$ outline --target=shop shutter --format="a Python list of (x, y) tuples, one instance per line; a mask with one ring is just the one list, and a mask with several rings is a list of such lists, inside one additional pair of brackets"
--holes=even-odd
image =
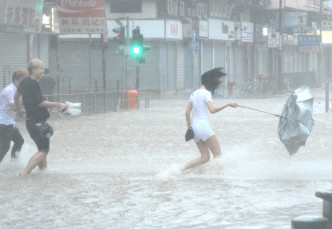
[(149, 51), (145, 52), (145, 63), (141, 64), (140, 65), (140, 89), (144, 89), (155, 90), (159, 91), (160, 89), (160, 76), (159, 78), (160, 72), (159, 66), (160, 58), (160, 43), (155, 41), (144, 41), (144, 44), (147, 45), (151, 47)]
[(32, 56), (32, 58), (37, 58), (44, 62), (44, 66), (45, 68), (49, 68), (49, 39), (48, 35), (39, 34), (35, 34), (33, 39)]
[[(73, 90), (89, 90), (89, 57), (88, 44), (89, 44), (88, 40), (60, 40), (60, 63), (61, 75), (60, 82), (62, 90), (69, 90), (70, 87), (72, 91)], [(91, 89), (94, 87), (91, 81)]]
[(28, 56), (27, 35), (19, 33), (0, 33), (0, 51), (1, 55), (0, 70), (0, 75), (2, 76), (0, 80), (0, 88), (3, 88), (11, 82), (11, 78), (12, 74), (16, 69), (21, 68), (27, 69)]
[(201, 73), (203, 74), (205, 72), (212, 69), (213, 66), (211, 65), (213, 64), (212, 59), (212, 46), (211, 41), (201, 41), (201, 58), (202, 56), (201, 63), (202, 69)]
[(176, 63), (176, 88), (175, 88), (177, 91), (185, 89), (184, 88), (184, 43), (182, 42), (177, 42), (177, 46)]
[(193, 50), (190, 49), (188, 43), (184, 43), (186, 44), (184, 48), (184, 89), (193, 89)]

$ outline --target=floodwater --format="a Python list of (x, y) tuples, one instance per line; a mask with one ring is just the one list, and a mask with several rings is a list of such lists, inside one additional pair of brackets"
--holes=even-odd
[[(212, 160), (206, 164), (182, 173), (177, 173), (177, 167), (200, 155), (193, 141), (185, 142), (184, 137), (186, 125), (184, 112), (187, 104), (187, 99), (165, 100), (151, 100), (149, 109), (145, 109), (50, 120), (55, 132), (51, 140), (51, 151), (48, 158), (49, 166), (47, 171), (34, 170), (29, 177), (16, 177), (36, 149), (26, 130), (23, 122), (17, 124), (26, 141), (19, 158), (11, 161), (9, 152), (0, 165), (0, 222), (1, 228), (69, 228), (237, 228), (290, 228), (291, 219), (300, 215), (322, 215), (322, 200), (314, 196), (315, 192), (329, 190), (332, 186), (332, 162), (331, 153), (332, 117), (331, 113), (325, 113), (322, 91), (314, 92), (314, 113), (315, 125), (305, 147), (301, 147), (291, 158), (277, 136), (278, 117), (240, 108), (228, 108), (211, 116), (211, 123), (220, 142), (223, 155), (220, 160)], [(222, 104), (233, 101), (251, 107), (279, 114), (288, 95), (264, 99), (214, 99), (215, 104)]]

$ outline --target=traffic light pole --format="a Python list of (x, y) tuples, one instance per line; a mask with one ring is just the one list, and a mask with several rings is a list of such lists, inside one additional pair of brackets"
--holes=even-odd
[[(126, 80), (124, 81), (126, 81), (125, 85), (126, 89), (126, 108), (128, 111), (129, 107), (129, 100), (128, 83), (128, 72), (127, 67), (128, 69), (127, 65), (128, 61), (128, 55), (129, 54), (125, 53), (125, 76)], [(127, 17), (126, 20), (126, 44), (128, 47), (129, 43), (129, 17)]]
[(137, 99), (137, 107), (139, 110), (140, 106), (139, 97), (140, 95), (139, 90), (140, 86), (139, 71), (140, 64), (138, 60), (136, 60), (136, 84), (137, 96), (138, 94)]

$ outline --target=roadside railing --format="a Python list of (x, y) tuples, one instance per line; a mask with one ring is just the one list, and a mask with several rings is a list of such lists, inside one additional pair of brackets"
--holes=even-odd
[(292, 90), (297, 88), (301, 86), (308, 86), (312, 88), (316, 88), (318, 85), (316, 77), (315, 71), (308, 71), (306, 72), (299, 72), (281, 73), (277, 74), (275, 79), (277, 79), (277, 84), (278, 90), (279, 92), (283, 91)]
[[(149, 109), (150, 94), (148, 89), (145, 90), (128, 90), (128, 92), (124, 91), (122, 93), (119, 91), (110, 91), (88, 92), (65, 93), (52, 95), (46, 95), (45, 97), (47, 101), (51, 101), (64, 103), (66, 101), (74, 103), (82, 103), (82, 115), (89, 115), (110, 112), (116, 112), (122, 110), (130, 110), (142, 108)], [(57, 109), (51, 110), (51, 117), (61, 117)]]
[(330, 87), (330, 83), (331, 82), (327, 81), (325, 83), (325, 109), (327, 113), (330, 109), (330, 91), (332, 91), (332, 89)]

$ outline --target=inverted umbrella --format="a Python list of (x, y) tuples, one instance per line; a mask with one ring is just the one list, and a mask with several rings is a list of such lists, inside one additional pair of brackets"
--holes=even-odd
[(291, 155), (297, 152), (300, 146), (304, 146), (308, 137), (309, 136), (314, 125), (313, 114), (313, 98), (310, 92), (310, 87), (304, 86), (295, 90), (289, 98), (283, 108), (279, 122), (278, 131), (280, 140), (282, 141), (290, 154)]
[(297, 152), (300, 146), (304, 146), (308, 137), (310, 134), (314, 124), (314, 121), (312, 116), (313, 112), (313, 98), (310, 92), (309, 87), (304, 86), (295, 90), (288, 99), (286, 103), (283, 108), (281, 115), (274, 114), (244, 106), (241, 107), (273, 115), (279, 117), (279, 121), (278, 132), (280, 140), (283, 142), (290, 155), (292, 155)]

